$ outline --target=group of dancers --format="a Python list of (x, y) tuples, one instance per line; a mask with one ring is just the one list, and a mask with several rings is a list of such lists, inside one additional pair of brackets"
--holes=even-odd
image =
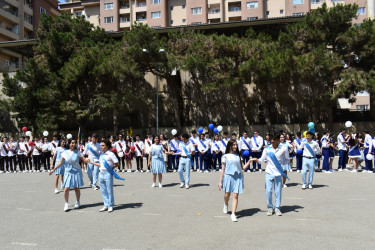
[[(41, 172), (40, 166), (44, 165), (44, 170), (55, 174), (55, 193), (59, 193), (58, 186), (60, 175), (65, 199), (64, 211), (69, 211), (69, 189), (74, 188), (76, 195), (76, 202), (73, 208), (80, 208), (80, 192), (79, 188), (83, 186), (83, 178), (82, 169), (87, 172), (91, 187), (96, 190), (98, 181), (103, 196), (104, 206), (100, 211), (112, 212), (114, 204), (113, 178), (124, 180), (116, 173), (132, 171), (131, 159), (136, 158), (137, 172), (143, 172), (143, 157), (146, 157), (147, 167), (146, 172), (153, 172), (152, 188), (156, 187), (157, 178), (162, 189), (162, 174), (167, 172), (168, 167), (179, 174), (179, 178), (181, 183), (179, 187), (189, 189), (190, 185), (190, 171), (204, 172), (221, 170), (219, 189), (225, 191), (223, 212), (227, 213), (230, 194), (233, 193), (233, 199), (231, 220), (237, 221), (235, 214), (239, 195), (243, 190), (243, 175), (245, 171), (250, 172), (250, 164), (252, 163), (252, 171), (262, 171), (261, 165), (265, 162), (265, 181), (268, 211), (266, 215), (282, 215), (280, 208), (282, 187), (287, 187), (285, 183), (288, 178), (288, 172), (292, 170), (293, 158), (296, 158), (297, 172), (302, 172), (302, 189), (312, 189), (313, 178), (316, 167), (320, 167), (320, 161), (323, 157), (322, 172), (327, 173), (332, 173), (332, 162), (337, 150), (339, 155), (339, 171), (347, 170), (346, 165), (351, 161), (353, 165), (352, 173), (357, 173), (360, 166), (360, 160), (365, 160), (365, 173), (373, 173), (372, 161), (365, 155), (372, 155), (374, 151), (375, 140), (371, 136), (368, 130), (364, 130), (364, 136), (358, 133), (349, 135), (344, 127), (337, 136), (337, 146), (332, 137), (328, 131), (320, 138), (317, 133), (308, 132), (303, 136), (298, 132), (295, 138), (291, 135), (281, 131), (277, 133), (267, 134), (264, 140), (256, 130), (250, 138), (245, 130), (239, 139), (234, 132), (230, 139), (225, 131), (221, 139), (217, 133), (211, 140), (209, 133), (197, 135), (196, 131), (191, 131), (191, 137), (187, 134), (175, 135), (173, 139), (169, 140), (163, 135), (152, 136), (149, 132), (143, 142), (137, 134), (134, 143), (128, 135), (124, 141), (122, 133), (118, 137), (117, 141), (114, 136), (104, 138), (98, 143), (98, 137), (95, 133), (85, 141), (80, 142), (74, 139), (64, 140), (58, 140), (55, 134), (51, 143), (46, 136), (40, 142), (37, 136), (31, 142), (29, 137), (21, 137), (19, 142), (15, 142), (13, 137), (4, 137), (0, 145), (1, 149), (0, 170), (7, 173), (17, 172), (17, 164), (20, 172)], [(273, 190), (275, 193), (276, 203), (273, 207), (272, 198)]]

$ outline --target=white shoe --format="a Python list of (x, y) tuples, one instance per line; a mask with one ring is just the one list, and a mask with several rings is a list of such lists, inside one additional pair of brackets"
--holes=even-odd
[(306, 190), (306, 185), (304, 183), (301, 188), (304, 190), (305, 188)]
[(369, 170), (368, 169), (367, 173), (372, 174), (373, 174), (373, 171)]
[(223, 213), (226, 214), (228, 213), (228, 205), (224, 204)]
[(278, 216), (282, 216), (282, 214), (280, 210), (276, 208), (275, 210), (275, 214)]
[(324, 171), (324, 173), (329, 174), (333, 173), (329, 171)]
[(154, 182), (151, 187), (152, 188), (156, 187), (156, 184)]
[(287, 188), (287, 185), (285, 184), (284, 183), (283, 188)]
[(65, 203), (64, 207), (64, 211), (67, 212), (69, 209), (69, 203)]
[(23, 173), (26, 173), (27, 171), (28, 170), (24, 170)]
[(134, 171), (137, 172), (139, 172), (139, 170)]
[(290, 169), (289, 172), (292, 172), (294, 170)]
[(108, 209), (108, 213), (114, 212), (113, 211), (113, 207), (109, 207)]
[(13, 173), (17, 173), (17, 171), (13, 171)]
[(133, 172), (129, 169), (126, 171), (129, 173)]
[(349, 169), (347, 168), (345, 168), (344, 171), (349, 171)]
[(232, 213), (231, 215), (231, 219), (233, 222), (237, 222), (238, 221), (235, 214)]
[(245, 171), (248, 172), (252, 172), (249, 170)]
[(351, 171), (349, 172), (355, 173), (359, 172), (355, 169), (354, 169)]
[(0, 173), (4, 173), (4, 171), (0, 171)]
[(145, 171), (141, 170), (139, 171), (142, 173)]
[(189, 189), (189, 185), (185, 185), (185, 188), (188, 189)]
[(108, 210), (108, 208), (106, 207), (104, 207), (100, 209), (99, 212), (103, 212)]
[(259, 172), (262, 172), (262, 169), (260, 169)]
[(210, 171), (206, 170), (203, 172), (207, 173)]
[(302, 170), (297, 170), (297, 173), (300, 173), (301, 171)]
[(7, 174), (11, 172), (7, 171), (6, 171)]
[(80, 207), (80, 202), (78, 201), (76, 201), (74, 208), (77, 209)]
[(181, 183), (179, 187), (180, 188), (182, 188), (186, 185), (183, 183)]
[(122, 173), (125, 173), (127, 171), (123, 170), (122, 169)]
[(44, 169), (42, 172), (46, 172), (48, 171)]
[(198, 172), (203, 173), (203, 171), (201, 170)]
[(337, 170), (341, 172), (343, 171), (340, 167), (340, 169)]
[(149, 170), (146, 171), (147, 173), (151, 171)]
[(38, 173), (41, 171), (39, 170), (35, 171)]
[(313, 189), (313, 186), (311, 185), (307, 186), (310, 188), (308, 189)]
[(162, 184), (160, 182), (159, 184), (159, 188), (162, 188)]
[(59, 190), (57, 189), (55, 189), (55, 194), (58, 194), (59, 192)]
[(216, 172), (216, 169), (213, 169), (212, 172)]

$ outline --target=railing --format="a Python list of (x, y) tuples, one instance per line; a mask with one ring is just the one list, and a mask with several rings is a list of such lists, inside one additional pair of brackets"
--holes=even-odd
[(241, 11), (241, 7), (231, 7), (229, 10), (229, 12), (237, 12)]
[(126, 9), (130, 8), (130, 5), (128, 4), (123, 4), (125, 5), (120, 5), (120, 9)]
[(216, 14), (220, 13), (220, 9), (214, 9), (210, 10), (208, 14)]

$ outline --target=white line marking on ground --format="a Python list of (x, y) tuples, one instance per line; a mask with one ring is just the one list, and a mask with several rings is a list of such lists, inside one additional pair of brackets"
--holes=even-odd
[(159, 214), (147, 213), (143, 213), (143, 215), (152, 216), (160, 216), (163, 214)]
[(16, 208), (17, 210), (22, 211), (30, 211), (33, 209), (21, 208)]
[(13, 245), (29, 246), (37, 246), (37, 244), (35, 243), (25, 243), (15, 242), (10, 243)]
[(321, 220), (315, 219), (297, 219), (295, 220), (304, 221), (319, 221)]

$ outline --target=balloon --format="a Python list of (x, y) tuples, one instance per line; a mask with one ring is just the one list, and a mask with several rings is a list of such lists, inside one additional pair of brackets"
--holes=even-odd
[(218, 128), (214, 128), (214, 131), (213, 129), (214, 133), (218, 133), (218, 131), (219, 133)]
[(308, 124), (308, 128), (310, 128), (311, 129), (315, 127), (315, 126), (314, 122), (309, 122)]
[(214, 125), (213, 124), (209, 124), (208, 128), (209, 126), (209, 129), (213, 129), (214, 127)]
[(23, 132), (27, 132), (27, 127), (23, 127), (22, 130)]
[(174, 129), (171, 131), (172, 135), (176, 135), (177, 134), (177, 130), (175, 129)]
[(115, 147), (113, 147), (112, 149), (111, 147), (111, 152), (116, 153), (117, 153), (117, 151)]
[(374, 157), (373, 156), (372, 154), (367, 154), (366, 157), (367, 160), (372, 161)]
[(245, 150), (244, 152), (243, 150), (242, 156), (247, 156), (251, 153), (247, 150)]
[(298, 151), (297, 149), (297, 154), (302, 154), (303, 152), (302, 148), (301, 150), (300, 148)]
[(202, 134), (204, 130), (202, 129), (204, 128), (199, 128), (198, 131), (199, 134)]
[(306, 133), (309, 131), (304, 131), (303, 136), (306, 137)]
[(48, 134), (48, 131), (44, 131), (43, 134), (43, 136), (48, 136), (49, 132)]
[(26, 136), (31, 136), (32, 132), (31, 134), (31, 131), (27, 131), (26, 134)]
[(346, 129), (347, 128), (350, 128), (352, 126), (352, 122), (351, 121), (347, 121), (345, 124)]
[(131, 146), (130, 149), (131, 151), (135, 151), (135, 146)]
[(30, 141), (28, 142), (29, 146), (33, 146), (34, 144), (34, 142), (32, 141)]
[(309, 128), (308, 131), (314, 133), (315, 133), (315, 128)]
[(67, 134), (67, 139), (71, 139), (73, 136), (71, 134)]
[(223, 128), (220, 124), (217, 128), (219, 132), (221, 132)]

